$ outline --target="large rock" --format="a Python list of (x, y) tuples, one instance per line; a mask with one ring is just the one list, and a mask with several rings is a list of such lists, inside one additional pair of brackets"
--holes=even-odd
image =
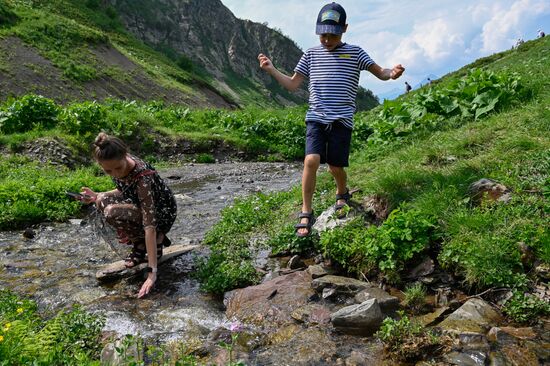
[(311, 283), (311, 287), (316, 291), (322, 294), (323, 298), (329, 298), (341, 300), (354, 297), (357, 293), (370, 287), (368, 283), (355, 279), (340, 276), (328, 275), (313, 280)]
[(301, 271), (277, 277), (271, 280), (258, 285), (232, 291), (226, 294), (224, 302), (227, 308), (226, 312), (227, 318), (235, 318), (244, 323), (249, 323), (261, 326), (281, 326), (281, 325), (295, 322), (290, 315), (297, 309), (304, 306), (315, 293), (311, 287), (311, 275), (305, 271)]
[(374, 286), (370, 286), (357, 294), (354, 299), (358, 303), (362, 303), (368, 300), (372, 299), (376, 299), (379, 305), (382, 312), (386, 315), (390, 316), (394, 314), (399, 308), (399, 300), (396, 296), (392, 296), (385, 291), (379, 288)]
[(484, 178), (472, 183), (469, 187), (469, 193), (474, 204), (480, 204), (486, 201), (490, 201), (509, 202), (511, 198), (511, 191), (505, 186), (499, 183), (489, 179)]
[(374, 334), (379, 329), (384, 317), (376, 299), (371, 299), (359, 304), (345, 307), (332, 314), (331, 319), (332, 323), (336, 329), (344, 333), (367, 336)]
[(487, 303), (481, 299), (475, 298), (469, 300), (438, 325), (443, 329), (449, 331), (485, 334), (491, 326), (500, 324), (503, 320), (502, 316), (497, 312)]
[(489, 341), (504, 345), (505, 344), (513, 344), (517, 343), (521, 340), (531, 340), (536, 338), (536, 334), (533, 329), (529, 327), (525, 328), (503, 327), (501, 328), (497, 327), (493, 327), (489, 332), (487, 337)]
[(334, 206), (332, 206), (319, 215), (316, 219), (313, 229), (321, 233), (328, 230), (331, 230), (337, 227), (343, 226), (350, 222), (354, 218), (358, 215), (357, 209), (351, 209), (345, 218), (339, 219), (336, 216)]

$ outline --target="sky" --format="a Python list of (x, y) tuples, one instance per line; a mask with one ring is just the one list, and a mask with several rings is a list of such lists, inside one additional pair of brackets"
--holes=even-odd
[[(346, 9), (348, 29), (342, 38), (344, 42), (361, 46), (379, 66), (389, 68), (401, 63), (407, 70), (399, 80), (381, 81), (368, 72), (362, 72), (360, 84), (380, 96), (391, 91), (404, 90), (404, 80), (415, 86), (431, 74), (440, 77), (482, 57), (511, 48), (519, 38), (526, 40), (536, 39), (539, 28), (550, 36), (550, 0), (417, 0), (413, 1), (357, 0), (342, 0), (338, 2)], [(269, 27), (276, 28), (293, 40), (304, 50), (320, 44), (314, 29), (317, 15), (322, 6), (331, 1), (307, 0), (273, 0), (269, 1), (251, 0), (221, 0), (224, 5), (230, 9), (237, 18), (246, 19), (261, 23), (267, 22)]]

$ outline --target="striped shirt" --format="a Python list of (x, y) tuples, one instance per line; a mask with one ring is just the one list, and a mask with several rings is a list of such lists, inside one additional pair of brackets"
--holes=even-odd
[(321, 45), (309, 49), (303, 54), (294, 71), (309, 79), (309, 108), (306, 114), (306, 121), (314, 121), (326, 124), (339, 120), (348, 128), (353, 129), (353, 116), (356, 110), (355, 102), (359, 81), (360, 71), (368, 69), (374, 62), (364, 50), (360, 47), (343, 43), (333, 50), (329, 51)]

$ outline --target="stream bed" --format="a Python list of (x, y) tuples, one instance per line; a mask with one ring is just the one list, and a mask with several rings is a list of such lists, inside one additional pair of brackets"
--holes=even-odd
[[(200, 292), (198, 283), (192, 276), (195, 256), (207, 255), (207, 248), (202, 248), (168, 261), (160, 266), (158, 279), (155, 290), (145, 299), (137, 300), (136, 295), (143, 281), (141, 277), (130, 278), (101, 286), (95, 279), (95, 273), (101, 265), (121, 259), (119, 255), (96, 235), (86, 218), (73, 219), (66, 223), (43, 223), (32, 228), (35, 234), (34, 238), (28, 239), (23, 236), (21, 231), (0, 231), (0, 288), (8, 288), (21, 295), (30, 296), (37, 302), (40, 308), (55, 311), (75, 303), (82, 304), (87, 310), (104, 314), (106, 318), (105, 331), (121, 335), (130, 334), (154, 338), (161, 342), (175, 338), (199, 336), (228, 323), (220, 301)], [(286, 190), (299, 183), (301, 168), (299, 164), (265, 163), (223, 163), (219, 164), (187, 164), (180, 167), (162, 170), (161, 174), (172, 188), (178, 202), (178, 216), (169, 236), (173, 244), (199, 244), (207, 230), (219, 220), (221, 210), (232, 203), (235, 198), (259, 192), (269, 192)]]

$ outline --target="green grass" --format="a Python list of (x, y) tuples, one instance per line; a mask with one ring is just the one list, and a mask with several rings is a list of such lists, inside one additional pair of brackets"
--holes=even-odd
[(99, 176), (96, 168), (84, 168), (73, 171), (65, 168), (31, 162), (24, 158), (15, 158), (3, 159), (0, 163), (0, 231), (24, 226), (33, 223), (48, 220), (62, 221), (79, 214), (81, 207), (80, 203), (65, 197), (64, 191), (79, 191), (82, 186), (87, 186), (98, 191), (104, 191), (112, 189), (112, 183), (106, 176)]

